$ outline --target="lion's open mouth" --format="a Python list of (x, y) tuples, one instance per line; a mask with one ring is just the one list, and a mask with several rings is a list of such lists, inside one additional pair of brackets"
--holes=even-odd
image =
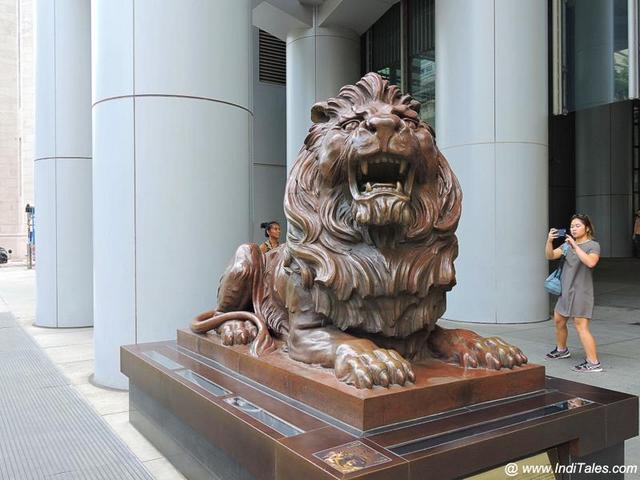
[(378, 155), (363, 158), (353, 162), (349, 174), (349, 186), (354, 199), (379, 195), (395, 195), (410, 198), (414, 174), (414, 168), (410, 161), (403, 157), (385, 154)]

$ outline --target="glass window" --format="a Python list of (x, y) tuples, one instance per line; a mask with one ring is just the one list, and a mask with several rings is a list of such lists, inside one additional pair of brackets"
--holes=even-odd
[(566, 76), (566, 109), (572, 111), (628, 99), (629, 54), (628, 41), (628, 17), (627, 0), (564, 0), (564, 32), (565, 36), (564, 57)]
[(369, 71), (377, 72), (394, 84), (401, 86), (417, 100), (422, 103), (420, 118), (434, 126), (435, 121), (435, 0), (403, 0), (390, 8), (361, 38), (363, 74)]
[(371, 41), (370, 50), (371, 63), (370, 69), (378, 73), (393, 84), (401, 85), (401, 47), (400, 24), (400, 4), (396, 4), (387, 11), (371, 28), (370, 41)]
[(435, 15), (435, 0), (409, 0), (407, 7), (408, 53), (408, 90), (416, 100), (420, 101), (422, 105), (420, 115), (422, 119), (433, 126), (435, 125), (435, 37), (434, 33)]

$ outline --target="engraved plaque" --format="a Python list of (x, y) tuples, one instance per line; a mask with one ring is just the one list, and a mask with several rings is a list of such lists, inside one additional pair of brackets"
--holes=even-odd
[(359, 441), (352, 442), (314, 453), (314, 456), (338, 471), (344, 474), (354, 472), (377, 465), (391, 461), (391, 459), (370, 447)]

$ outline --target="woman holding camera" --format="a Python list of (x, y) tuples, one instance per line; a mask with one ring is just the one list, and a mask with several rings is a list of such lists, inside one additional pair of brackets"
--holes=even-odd
[(597, 356), (596, 344), (589, 328), (589, 324), (593, 311), (594, 301), (592, 271), (599, 261), (600, 255), (600, 245), (593, 240), (594, 228), (588, 216), (577, 214), (572, 216), (570, 224), (570, 235), (566, 236), (565, 243), (562, 247), (553, 249), (552, 243), (554, 239), (559, 237), (558, 231), (552, 228), (549, 232), (545, 248), (545, 255), (548, 260), (556, 260), (565, 255), (561, 278), (562, 292), (554, 309), (554, 317), (556, 332), (556, 348), (546, 355), (549, 359), (560, 359), (570, 357), (570, 353), (567, 347), (567, 324), (568, 318), (573, 317), (575, 326), (586, 354), (586, 358), (584, 362), (571, 369), (578, 372), (599, 372), (603, 370)]

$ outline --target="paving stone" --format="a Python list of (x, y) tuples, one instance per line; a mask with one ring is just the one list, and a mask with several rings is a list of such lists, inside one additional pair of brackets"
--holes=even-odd
[(153, 478), (138, 459), (112, 431), (100, 416), (86, 403), (34, 342), (18, 325), (9, 312), (1, 312), (0, 325), (5, 325), (0, 336), (0, 442), (0, 478), (21, 480), (32, 479), (70, 480), (74, 479), (137, 480)]

